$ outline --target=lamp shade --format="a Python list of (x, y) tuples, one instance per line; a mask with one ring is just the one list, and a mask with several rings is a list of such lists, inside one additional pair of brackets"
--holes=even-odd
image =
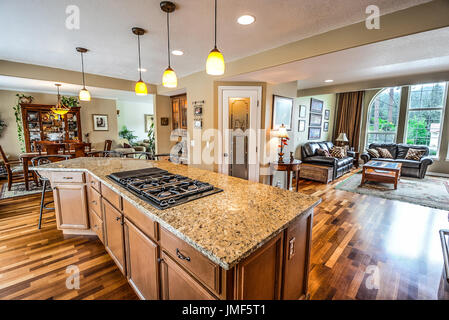
[(341, 142), (347, 142), (349, 141), (347, 137), (346, 133), (340, 133), (337, 139), (336, 140), (336, 141)]
[(80, 90), (79, 95), (79, 100), (82, 101), (91, 101), (91, 96), (88, 90), (84, 88)]
[(286, 128), (283, 123), (279, 128), (277, 134), (278, 137), (281, 138), (286, 138), (290, 137), (288, 135), (288, 133)]
[(177, 78), (176, 74), (172, 68), (168, 67), (163, 74), (162, 80), (162, 84), (164, 87), (171, 88), (176, 88), (177, 86)]
[(216, 48), (214, 48), (209, 54), (206, 64), (206, 70), (207, 74), (212, 75), (223, 75), (225, 71), (225, 64), (223, 56), (220, 51)]
[(136, 83), (135, 87), (135, 91), (136, 95), (143, 96), (147, 95), (147, 87), (145, 83), (141, 80), (140, 80)]

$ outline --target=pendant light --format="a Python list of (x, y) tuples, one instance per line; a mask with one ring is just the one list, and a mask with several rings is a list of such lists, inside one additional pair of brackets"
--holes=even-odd
[(169, 16), (170, 12), (174, 12), (176, 7), (175, 4), (169, 1), (161, 1), (160, 6), (162, 11), (167, 13), (167, 33), (168, 55), (168, 67), (164, 72), (162, 78), (162, 84), (164, 87), (171, 88), (176, 88), (177, 86), (177, 78), (176, 74), (172, 68), (171, 67), (170, 60), (171, 62), (170, 55), (170, 39)]
[(223, 75), (225, 70), (225, 64), (223, 56), (219, 50), (217, 48), (217, 0), (215, 0), (215, 35), (214, 48), (209, 54), (206, 64), (206, 70), (207, 74), (212, 75)]
[(61, 116), (63, 118), (66, 113), (70, 111), (70, 108), (65, 106), (61, 104), (61, 99), (59, 91), (59, 86), (60, 88), (61, 84), (55, 84), (55, 85), (57, 88), (57, 102), (56, 106), (52, 107), (51, 110), (54, 113)]
[(78, 47), (75, 50), (81, 54), (82, 72), (83, 88), (80, 90), (79, 95), (79, 100), (82, 101), (89, 101), (91, 100), (91, 96), (88, 90), (86, 89), (85, 84), (84, 64), (83, 59), (83, 54), (87, 52), (88, 50), (84, 48)]
[(141, 66), (140, 45), (140, 36), (144, 34), (145, 30), (141, 28), (137, 27), (132, 27), (132, 31), (138, 38), (138, 48), (139, 74), (139, 80), (136, 84), (135, 87), (135, 91), (136, 95), (143, 96), (147, 95), (147, 93), (148, 93), (146, 84), (142, 81), (142, 76), (141, 72), (142, 70)]

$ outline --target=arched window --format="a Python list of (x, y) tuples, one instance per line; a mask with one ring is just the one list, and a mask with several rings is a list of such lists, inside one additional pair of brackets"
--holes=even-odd
[(386, 88), (379, 92), (372, 100), (369, 106), (368, 115), (366, 141), (366, 146), (372, 143), (395, 143), (396, 139), (400, 107), (401, 87), (393, 87), (391, 88)]

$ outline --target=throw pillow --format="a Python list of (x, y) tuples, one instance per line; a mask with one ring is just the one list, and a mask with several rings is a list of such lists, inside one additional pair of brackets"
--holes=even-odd
[(317, 155), (321, 156), (330, 157), (331, 157), (331, 155), (329, 151), (324, 149), (318, 149), (317, 151)]
[(123, 143), (123, 147), (126, 148), (132, 148), (132, 146), (126, 143)]
[(367, 153), (373, 158), (380, 158), (380, 154), (376, 149), (372, 148), (371, 149), (367, 149)]
[(388, 149), (384, 148), (377, 148), (378, 151), (381, 157), (382, 158), (389, 159), (393, 159), (393, 157), (389, 151)]
[(339, 158), (340, 159), (346, 157), (346, 151), (344, 147), (340, 147), (334, 146), (330, 151), (331, 156), (335, 158)]
[(404, 158), (407, 160), (411, 160), (420, 161), (421, 159), (424, 155), (426, 151), (424, 150), (422, 150), (410, 148), (407, 153), (406, 157)]

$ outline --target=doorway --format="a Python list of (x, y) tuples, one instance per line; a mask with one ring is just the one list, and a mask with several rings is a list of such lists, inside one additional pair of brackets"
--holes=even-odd
[(237, 87), (219, 86), (219, 129), (222, 136), (220, 173), (252, 181), (259, 182), (259, 151), (260, 139), (259, 132), (261, 120), (260, 104), (262, 91), (262, 87), (251, 87), (239, 86)]

